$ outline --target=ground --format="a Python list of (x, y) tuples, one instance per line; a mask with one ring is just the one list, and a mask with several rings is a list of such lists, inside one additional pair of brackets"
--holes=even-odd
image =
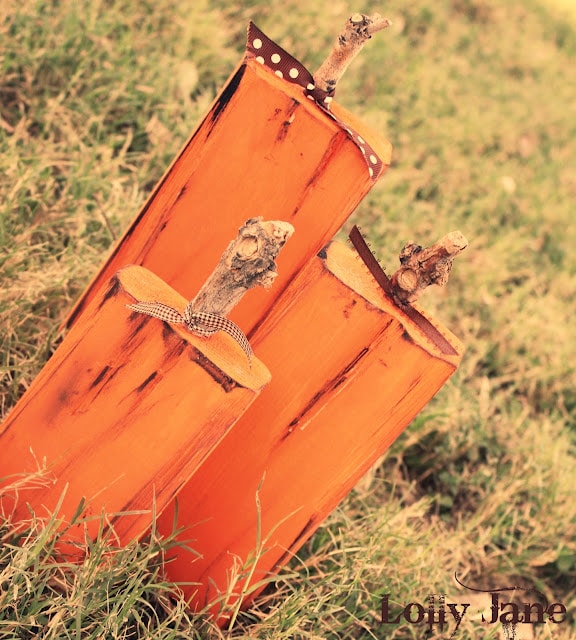
[[(569, 608), (568, 620), (535, 626), (538, 638), (569, 638), (575, 634), (576, 534), (575, 394), (576, 325), (573, 321), (576, 286), (574, 203), (576, 194), (576, 93), (572, 76), (576, 49), (574, 5), (568, 0), (545, 5), (532, 0), (442, 0), (436, 3), (391, 1), (376, 9), (393, 20), (392, 28), (375, 36), (341, 82), (336, 99), (393, 142), (394, 162), (348, 223), (360, 223), (384, 264), (394, 269), (399, 249), (410, 239), (425, 245), (458, 228), (471, 243), (454, 267), (448, 287), (426, 293), (421, 304), (462, 339), (467, 351), (460, 369), (394, 445), (377, 469), (347, 498), (253, 610), (234, 619), (231, 636), (262, 638), (441, 638), (447, 632), (407, 623), (380, 625), (380, 601), (386, 593), (395, 607), (441, 593), (456, 602), (473, 602), (455, 580), (481, 587), (530, 586)], [(131, 3), (120, 1), (9, 2), (0, 8), (0, 235), (2, 346), (0, 408), (4, 416), (24, 392), (58, 343), (60, 322), (206, 110), (242, 54), (246, 24), (250, 19), (311, 69), (318, 67), (349, 11), (374, 11), (366, 1), (349, 8), (344, 2), (288, 0), (280, 4), (190, 0)], [(216, 637), (219, 633), (202, 616), (193, 618), (166, 596), (157, 561), (170, 541), (155, 541), (116, 553), (114, 562), (102, 566), (98, 544), (83, 567), (63, 566), (52, 559), (53, 531), (33, 532), (17, 546), (7, 523), (3, 524), (0, 560), (0, 638), (159, 638)], [(481, 627), (469, 617), (458, 630), (459, 638), (500, 637), (502, 626)], [(533, 628), (518, 626), (518, 638), (529, 638)]]

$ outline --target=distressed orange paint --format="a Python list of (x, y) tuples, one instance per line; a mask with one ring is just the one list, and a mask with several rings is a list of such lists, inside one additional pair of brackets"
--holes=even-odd
[[(404, 313), (385, 296), (354, 252), (336, 241), (323, 249), (374, 184), (361, 151), (344, 130), (296, 86), (281, 79), (254, 60), (244, 58), (68, 318), (70, 333), (0, 430), (0, 468), (13, 474), (35, 470), (36, 461), (46, 457), (56, 483), (20, 497), (16, 515), (25, 519), (24, 499), (29, 500), (39, 515), (53, 507), (68, 484), (61, 512), (70, 518), (81, 496), (91, 497), (90, 513), (142, 510), (147, 513), (113, 520), (122, 542), (145, 532), (155, 498), (160, 533), (170, 534), (177, 510), (183, 539), (202, 556), (175, 548), (175, 560), (165, 566), (169, 579), (200, 584), (183, 587), (193, 607), (199, 608), (225, 594), (237, 558), (243, 564), (254, 554), (258, 528), (262, 529), (266, 551), (255, 566), (254, 581), (264, 578), (288, 560), (453, 373), (461, 359), (462, 345), (447, 329), (418, 313)], [(291, 222), (296, 232), (278, 259), (279, 276), (270, 291), (254, 290), (244, 297), (230, 316), (248, 336), (257, 356), (250, 371), (241, 348), (226, 334), (200, 338), (151, 318), (127, 312), (124, 305), (134, 299), (160, 301), (182, 310), (204, 283), (237, 228), (252, 216)], [(334, 102), (330, 111), (369, 143), (382, 159), (382, 173), (390, 163), (391, 145)], [(231, 607), (240, 598), (244, 580), (238, 580), (226, 605)], [(159, 278), (135, 266), (119, 272), (127, 264), (140, 264)], [(226, 609), (212, 611), (225, 620)], [(262, 506), (258, 523), (256, 495)], [(248, 605), (258, 589), (242, 603)]]
[[(193, 335), (179, 325), (170, 325), (125, 308), (135, 300), (160, 301), (183, 310), (187, 300), (141, 266), (122, 269), (96, 296), (0, 428), (0, 467), (5, 486), (0, 496), (3, 512), (14, 512), (14, 522), (29, 519), (28, 502), (38, 517), (49, 516), (64, 495), (58, 515), (68, 522), (83, 498), (89, 502), (85, 517), (96, 516), (87, 526), (88, 535), (97, 535), (100, 513), (107, 512), (121, 543), (143, 534), (150, 527), (153, 503), (159, 513), (271, 378), (268, 371), (255, 357), (251, 369), (239, 345), (229, 335), (219, 333), (208, 339)], [(47, 469), (45, 486), (20, 491), (17, 500), (5, 487), (17, 474), (31, 474), (41, 466)], [(84, 526), (71, 528), (66, 539), (84, 541)], [(141, 511), (118, 519), (115, 514), (128, 511)]]
[[(345, 131), (319, 107), (304, 96), (301, 88), (281, 79), (251, 58), (241, 62), (201, 123), (185, 145), (77, 304), (69, 319), (69, 324), (73, 324), (100, 286), (125, 264), (138, 264), (146, 267), (188, 298), (193, 298), (211, 272), (234, 233), (248, 218), (257, 216), (290, 222), (296, 230), (289, 247), (278, 257), (279, 275), (271, 291), (255, 291), (241, 301), (229, 317), (247, 333), (265, 316), (276, 298), (306, 261), (331, 239), (373, 185), (364, 156)], [(330, 111), (364, 137), (378, 153), (386, 167), (390, 164), (391, 145), (335, 102)]]
[[(418, 311), (408, 316), (387, 298), (354, 252), (345, 245), (334, 241), (321, 256), (312, 259), (277, 301), (273, 309), (251, 338), (254, 348), (272, 372), (272, 381), (177, 495), (178, 525), (188, 527), (181, 536), (200, 556), (175, 548), (175, 560), (166, 565), (167, 574), (173, 580), (200, 584), (182, 587), (194, 607), (201, 608), (227, 593), (235, 562), (245, 563), (255, 555), (258, 524), (256, 493), (261, 504), (260, 525), (267, 549), (258, 562), (252, 582), (262, 580), (290, 558), (454, 372), (462, 355), (462, 345), (451, 333)], [(170, 534), (176, 509), (175, 503), (159, 518), (159, 532)], [(226, 605), (233, 606), (246, 582), (238, 580)], [(254, 597), (254, 593), (245, 599), (245, 606)]]

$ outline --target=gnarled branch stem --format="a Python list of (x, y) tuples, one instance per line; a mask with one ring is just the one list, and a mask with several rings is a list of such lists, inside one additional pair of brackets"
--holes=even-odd
[(411, 303), (415, 301), (426, 287), (432, 284), (445, 285), (448, 279), (455, 256), (467, 247), (468, 241), (458, 230), (448, 234), (432, 246), (424, 248), (414, 243), (407, 243), (400, 253), (401, 267), (395, 272), (391, 279), (394, 296), (401, 304)]
[(260, 217), (249, 219), (239, 230), (237, 238), (232, 241), (224, 252), (217, 266), (188, 307), (189, 313), (210, 313), (226, 317), (248, 289), (258, 286), (269, 288), (277, 276), (275, 259), (286, 242), (295, 231), (292, 225), (282, 221), (265, 221)]

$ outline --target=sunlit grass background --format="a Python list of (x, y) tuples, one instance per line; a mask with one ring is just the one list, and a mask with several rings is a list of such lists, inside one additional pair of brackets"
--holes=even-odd
[[(314, 71), (350, 12), (382, 12), (394, 25), (369, 43), (340, 85), (336, 98), (394, 143), (394, 164), (353, 216), (391, 270), (405, 241), (432, 242), (451, 230), (460, 229), (471, 243), (456, 265), (447, 289), (428, 292), (421, 304), (459, 336), (468, 349), (459, 371), (395, 444), (378, 469), (354, 491), (302, 551), (301, 556), (248, 614), (222, 633), (201, 616), (189, 616), (161, 579), (161, 556), (172, 542), (156, 540), (115, 553), (111, 562), (101, 563), (102, 544), (95, 544), (84, 566), (57, 563), (51, 554), (56, 526), (30, 531), (17, 545), (8, 521), (0, 525), (0, 638), (174, 638), (232, 636), (262, 638), (441, 638), (450, 633), (407, 625), (379, 626), (379, 597), (390, 592), (393, 603), (424, 602), (431, 592), (469, 603), (473, 597), (455, 584), (454, 573), (470, 584), (485, 587), (530, 586), (570, 608), (565, 624), (518, 628), (518, 638), (572, 638), (576, 632), (574, 609), (576, 602), (576, 372), (576, 222), (576, 8), (571, 0), (445, 0), (354, 4), (333, 0), (289, 0), (279, 3), (190, 0), (129, 2), (120, 0), (7, 1), (0, 6), (0, 161), (1, 369), (0, 410), (5, 415), (29, 385), (57, 344), (59, 323), (204, 113), (241, 56), (249, 18)], [(503, 629), (482, 627), (468, 620), (458, 630), (458, 638), (498, 638)]]

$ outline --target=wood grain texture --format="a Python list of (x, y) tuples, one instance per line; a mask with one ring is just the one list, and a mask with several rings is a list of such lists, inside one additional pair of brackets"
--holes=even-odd
[[(67, 521), (74, 513), (83, 497), (89, 501), (87, 516), (96, 518), (87, 525), (88, 535), (95, 535), (100, 524), (98, 516), (104, 509), (122, 543), (145, 532), (150, 525), (152, 504), (159, 513), (271, 378), (268, 369), (256, 358), (250, 368), (240, 346), (228, 335), (219, 333), (209, 338), (196, 337), (184, 328), (130, 311), (126, 305), (136, 301), (158, 301), (183, 310), (188, 301), (146, 269), (131, 266), (116, 274), (94, 299), (0, 428), (0, 468), (6, 484), (12, 475), (34, 472), (39, 466), (47, 468), (46, 487), (20, 492), (16, 505), (9, 491), (2, 496), (2, 510), (14, 511), (16, 522), (30, 517), (25, 503), (30, 502), (38, 517), (48, 516), (65, 492), (59, 515)], [(83, 540), (83, 526), (70, 530), (68, 540)], [(117, 512), (141, 512), (117, 518)]]
[[(301, 88), (279, 78), (254, 60), (245, 60), (237, 68), (204, 119), (179, 154), (76, 306), (69, 319), (70, 325), (78, 318), (98, 288), (120, 268), (127, 264), (139, 264), (148, 268), (189, 299), (194, 297), (208, 277), (234, 232), (250, 217), (263, 216), (265, 220), (285, 220), (297, 229), (278, 261), (279, 274), (272, 291), (256, 291), (241, 301), (229, 317), (247, 333), (261, 320), (298, 269), (330, 239), (373, 185), (363, 155), (346, 133), (321, 109), (303, 95)], [(386, 167), (390, 162), (391, 146), (335, 102), (330, 110), (365, 138), (379, 154)]]
[[(177, 495), (179, 524), (190, 528), (181, 535), (202, 557), (178, 549), (175, 560), (165, 566), (170, 579), (200, 582), (200, 587), (182, 587), (194, 606), (200, 608), (224, 592), (236, 558), (243, 563), (254, 553), (257, 534), (256, 494), (260, 485), (261, 523), (266, 551), (258, 563), (254, 583), (289, 559), (454, 372), (462, 356), (462, 345), (451, 333), (428, 318), (417, 324), (386, 297), (356, 253), (341, 243), (332, 242), (327, 251), (311, 260), (278, 300), (270, 314), (252, 335), (252, 341), (270, 368), (274, 379)], [(172, 531), (175, 505), (171, 505), (159, 520), (159, 530), (166, 535)], [(235, 587), (236, 596), (243, 585), (241, 580)]]

